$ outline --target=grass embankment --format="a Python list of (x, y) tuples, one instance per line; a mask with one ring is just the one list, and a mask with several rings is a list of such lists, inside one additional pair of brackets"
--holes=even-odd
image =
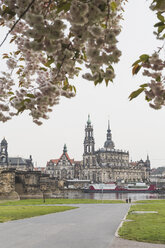
[(9, 221), (33, 217), (36, 216), (44, 215), (58, 212), (62, 212), (68, 210), (74, 209), (77, 207), (59, 206), (0, 206), (0, 223)]
[[(146, 203), (144, 204), (140, 204), (131, 206), (131, 208), (126, 218), (133, 221), (125, 222), (124, 222), (123, 226), (119, 229), (119, 233), (120, 237), (127, 239), (140, 241), (152, 243), (160, 243), (165, 244), (165, 200), (150, 200), (148, 201), (137, 201), (139, 202)], [(159, 213), (132, 214), (132, 211), (156, 211)]]
[(43, 199), (26, 199), (28, 200), (11, 201), (9, 201), (1, 202), (0, 205), (10, 206), (23, 205), (36, 205), (59, 204), (89, 204), (108, 203), (125, 203), (124, 201), (120, 200), (103, 200), (85, 199), (46, 199), (44, 204)]

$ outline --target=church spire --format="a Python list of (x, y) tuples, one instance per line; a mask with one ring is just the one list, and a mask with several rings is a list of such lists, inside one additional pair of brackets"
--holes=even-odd
[(67, 153), (67, 148), (66, 144), (64, 144), (63, 153)]
[(149, 162), (149, 155), (147, 153), (147, 159)]
[(110, 121), (108, 119), (108, 130), (110, 130)]
[(88, 118), (87, 125), (91, 125), (90, 115), (88, 113)]
[(114, 149), (114, 142), (112, 141), (112, 137), (110, 127), (110, 122), (108, 119), (108, 125), (107, 134), (107, 138), (104, 144), (104, 148)]

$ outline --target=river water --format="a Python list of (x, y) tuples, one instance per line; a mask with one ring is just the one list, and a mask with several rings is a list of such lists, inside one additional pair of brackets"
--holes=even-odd
[(67, 196), (67, 198), (74, 199), (88, 199), (105, 200), (125, 200), (129, 198), (134, 201), (137, 200), (157, 199), (165, 199), (165, 194), (151, 193), (92, 193), (74, 192), (69, 192)]

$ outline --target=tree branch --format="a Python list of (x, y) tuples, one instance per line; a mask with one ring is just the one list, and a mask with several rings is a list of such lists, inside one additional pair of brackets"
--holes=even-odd
[(18, 23), (22, 18), (28, 11), (35, 1), (36, 0), (32, 0), (30, 4), (28, 6), (20, 16), (19, 18), (13, 25), (6, 35), (3, 41), (2, 42), (1, 41), (0, 48), (6, 40), (8, 36), (12, 31)]
[(110, 2), (111, 1), (107, 0), (107, 4), (108, 10), (106, 22), (106, 30), (108, 27), (108, 23), (110, 15)]
[(48, 0), (50, 1), (45, 4), (47, 4), (46, 8), (47, 10), (44, 16), (45, 18), (48, 12), (48, 10), (51, 4), (52, 4), (52, 0)]

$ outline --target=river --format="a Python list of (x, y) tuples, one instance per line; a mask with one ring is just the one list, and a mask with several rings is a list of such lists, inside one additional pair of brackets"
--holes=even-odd
[(105, 200), (117, 200), (115, 199), (121, 200), (125, 200), (129, 198), (134, 201), (137, 200), (157, 199), (165, 199), (165, 194), (151, 193), (88, 193), (78, 192), (72, 191), (74, 192), (68, 192), (67, 197), (67, 198), (74, 199), (88, 199)]

